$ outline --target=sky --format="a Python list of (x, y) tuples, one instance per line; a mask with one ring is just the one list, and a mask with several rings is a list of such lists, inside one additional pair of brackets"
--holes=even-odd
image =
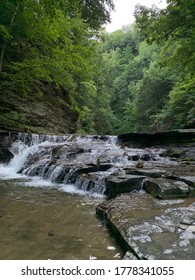
[(166, 6), (166, 0), (114, 0), (115, 6), (115, 12), (112, 13), (111, 16), (112, 21), (111, 24), (107, 24), (106, 27), (107, 32), (112, 32), (118, 29), (121, 29), (123, 25), (127, 25), (133, 23), (135, 20), (133, 16), (134, 10), (135, 10), (135, 6), (136, 4), (140, 4), (145, 6), (150, 7), (154, 4), (160, 8), (165, 8)]

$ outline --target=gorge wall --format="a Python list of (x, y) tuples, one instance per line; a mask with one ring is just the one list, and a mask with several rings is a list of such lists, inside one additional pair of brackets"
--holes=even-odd
[(35, 95), (22, 96), (22, 94), (8, 93), (5, 92), (0, 94), (0, 130), (7, 131), (27, 132), (36, 133), (52, 134), (69, 133), (74, 133), (76, 130), (76, 122), (78, 117), (75, 111), (73, 113), (72, 105), (68, 94), (63, 88), (55, 92), (52, 88), (52, 91), (48, 90), (40, 97)]

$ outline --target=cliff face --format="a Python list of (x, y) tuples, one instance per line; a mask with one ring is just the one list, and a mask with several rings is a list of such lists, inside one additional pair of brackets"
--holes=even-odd
[(39, 97), (30, 96), (24, 97), (20, 94), (0, 93), (0, 130), (23, 132), (59, 134), (74, 133), (76, 130), (76, 126), (77, 116), (75, 112), (73, 112), (70, 100), (68, 94), (65, 90), (62, 89), (57, 92), (48, 90), (43, 96)]

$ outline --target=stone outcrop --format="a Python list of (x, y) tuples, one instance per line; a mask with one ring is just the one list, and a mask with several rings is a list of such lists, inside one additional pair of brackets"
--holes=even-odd
[(1, 93), (0, 98), (0, 130), (23, 132), (54, 134), (67, 133), (73, 133), (76, 131), (77, 113), (73, 111), (71, 103), (67, 92), (63, 89), (57, 90), (53, 89), (49, 89), (43, 88), (44, 93), (41, 97), (36, 95), (32, 96), (29, 95), (24, 97), (19, 93), (15, 94), (7, 93)]
[(190, 194), (190, 188), (185, 182), (179, 181), (176, 180), (176, 181), (168, 179), (162, 178), (158, 178), (160, 179), (146, 180), (144, 181), (143, 187), (146, 191), (154, 197), (156, 198), (163, 199), (169, 199), (182, 198), (186, 198), (193, 195)]
[(96, 207), (96, 212), (107, 224), (115, 234), (124, 250), (131, 252), (130, 256), (126, 256), (125, 258), (134, 259), (153, 259), (164, 260), (169, 259), (173, 260), (184, 259), (194, 259), (195, 233), (195, 203), (194, 199), (174, 200), (158, 200), (146, 193), (141, 192), (137, 193), (122, 194), (113, 199), (104, 202)]
[[(116, 188), (118, 194), (111, 195), (108, 200), (97, 206), (96, 213), (105, 221), (120, 243), (123, 248), (126, 252), (124, 259), (166, 259), (176, 260), (181, 259), (194, 259), (195, 235), (195, 163), (194, 130), (189, 131), (184, 131), (150, 134), (128, 134), (119, 136), (119, 143), (124, 147), (148, 147), (155, 146), (164, 148), (163, 152), (159, 154), (162, 158), (170, 158), (171, 162), (170, 165), (162, 165), (154, 161), (157, 159), (152, 155), (149, 160), (149, 165), (143, 157), (130, 154), (128, 157), (131, 161), (142, 161), (142, 168), (129, 167), (123, 168), (123, 176), (118, 179), (116, 175), (111, 177), (111, 182), (108, 183), (111, 194)], [(143, 176), (138, 188), (128, 180), (129, 176)], [(118, 186), (128, 183), (125, 187), (126, 192)]]
[(174, 144), (175, 145), (177, 144), (185, 146), (185, 145), (190, 143), (194, 144), (195, 142), (195, 129), (182, 129), (184, 130), (172, 131), (164, 132), (150, 133), (152, 134), (146, 133), (132, 133), (122, 134), (118, 136), (121, 145), (129, 146), (142, 147), (161, 146)]
[(110, 175), (110, 176), (106, 178), (106, 187), (105, 194), (108, 198), (112, 198), (121, 193), (130, 192), (136, 190), (140, 190), (143, 179), (147, 178), (145, 176), (137, 175), (129, 175), (123, 174), (125, 175)]

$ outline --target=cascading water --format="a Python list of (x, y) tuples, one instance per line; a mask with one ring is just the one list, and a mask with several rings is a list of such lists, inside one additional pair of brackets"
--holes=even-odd
[(21, 176), (36, 177), (36, 185), (38, 180), (37, 177), (41, 179), (41, 186), (43, 183), (42, 179), (46, 180), (45, 184), (52, 183), (60, 189), (66, 190), (66, 185), (68, 190), (70, 189), (70, 184), (72, 189), (86, 192), (91, 195), (98, 194), (104, 194), (105, 190), (105, 178), (115, 172), (119, 172), (121, 168), (132, 166), (135, 164), (135, 160), (156, 161), (163, 161), (159, 156), (160, 151), (152, 149), (140, 149), (122, 148), (117, 145), (117, 136), (89, 136), (85, 137), (72, 135), (62, 136), (56, 136), (29, 134), (24, 134), (20, 133), (11, 148), (14, 157), (8, 165), (0, 165), (0, 176), (8, 178), (17, 178)]
[(0, 215), (2, 224), (1, 231), (1, 249), (0, 258), (5, 259), (86, 259), (90, 258), (107, 259), (121, 258), (123, 253), (118, 245), (104, 226), (95, 217), (95, 206), (104, 200), (106, 178), (112, 174), (125, 174), (126, 168), (135, 167), (135, 163), (140, 160), (145, 160), (145, 166), (155, 163), (161, 163), (165, 160), (158, 155), (162, 152), (157, 149), (140, 149), (122, 148), (117, 143), (117, 136), (95, 136), (81, 137), (73, 135), (61, 136), (53, 136), (30, 134), (19, 134), (9, 150), (15, 155), (9, 164), (0, 164)]
[[(69, 136), (44, 136), (23, 134), (19, 134), (16, 140), (10, 149), (14, 156), (9, 164), (0, 164), (0, 191), (1, 243), (1, 248), (0, 259), (87, 259), (91, 258), (106, 259), (116, 259), (122, 257), (122, 252), (120, 248), (98, 219), (95, 218), (95, 206), (102, 201), (103, 197), (96, 187), (98, 180), (94, 184), (94, 190), (90, 192), (86, 192), (91, 182), (85, 178), (83, 174), (79, 174), (78, 168), (86, 168), (88, 160), (91, 162), (97, 160), (93, 148), (88, 145), (84, 145), (85, 140), (81, 137)], [(110, 246), (116, 250), (109, 250)]]

